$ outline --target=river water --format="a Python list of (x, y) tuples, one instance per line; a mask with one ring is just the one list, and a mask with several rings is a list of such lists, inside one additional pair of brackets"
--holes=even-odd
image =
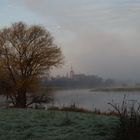
[(79, 107), (81, 107), (89, 110), (100, 109), (102, 111), (108, 111), (112, 110), (112, 107), (107, 103), (112, 102), (119, 104), (121, 104), (125, 94), (126, 96), (126, 100), (127, 98), (128, 102), (136, 101), (140, 103), (140, 92), (94, 92), (88, 89), (81, 89), (79, 90), (62, 90), (56, 91), (53, 93), (54, 97), (54, 105), (57, 106), (61, 107), (64, 106), (69, 106), (73, 104), (75, 104)]

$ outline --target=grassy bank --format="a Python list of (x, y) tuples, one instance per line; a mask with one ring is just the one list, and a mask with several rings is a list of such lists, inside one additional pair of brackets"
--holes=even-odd
[(114, 135), (114, 130), (116, 126), (118, 123), (117, 117), (98, 116), (91, 113), (78, 113), (68, 112), (54, 111), (36, 110), (32, 110), (12, 109), (1, 109), (0, 112), (0, 139), (3, 140), (112, 140)]

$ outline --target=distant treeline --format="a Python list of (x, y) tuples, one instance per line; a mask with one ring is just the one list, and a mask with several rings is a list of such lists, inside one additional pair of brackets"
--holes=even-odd
[(46, 80), (48, 79), (44, 80), (44, 84), (46, 85), (53, 86), (53, 87), (62, 89), (69, 88), (67, 89), (76, 88), (89, 88), (100, 87), (104, 87), (111, 86), (115, 84), (115, 80), (111, 79), (104, 79), (98, 76), (94, 75), (86, 75), (80, 74), (82, 75), (75, 75), (71, 78), (65, 77), (60, 77), (52, 78), (48, 80)]

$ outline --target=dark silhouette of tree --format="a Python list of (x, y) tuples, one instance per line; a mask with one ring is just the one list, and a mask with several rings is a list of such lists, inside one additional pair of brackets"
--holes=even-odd
[(45, 96), (41, 95), (40, 96), (36, 94), (40, 86), (41, 79), (44, 75), (48, 74), (51, 68), (56, 67), (57, 67), (62, 64), (63, 59), (62, 55), (61, 50), (54, 42), (53, 38), (50, 34), (44, 27), (36, 25), (29, 26), (21, 22), (20, 22), (12, 24), (9, 28), (4, 28), (0, 30), (0, 78), (1, 94), (4, 94), (9, 99), (12, 101), (13, 105), (20, 108), (24, 108), (33, 103), (38, 101), (39, 102), (43, 101), (44, 102), (46, 101)]

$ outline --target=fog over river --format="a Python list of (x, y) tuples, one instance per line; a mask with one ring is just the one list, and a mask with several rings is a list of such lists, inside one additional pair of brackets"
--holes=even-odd
[(101, 110), (102, 111), (108, 111), (113, 108), (107, 103), (114, 101), (114, 103), (116, 103), (121, 104), (124, 97), (124, 95), (126, 95), (126, 99), (131, 103), (132, 101), (137, 100), (140, 104), (140, 93), (138, 92), (94, 92), (88, 89), (82, 89), (78, 90), (62, 90), (56, 91), (53, 93), (54, 97), (54, 105), (57, 106), (62, 107), (63, 105), (65, 106), (69, 106), (75, 103), (78, 107), (81, 107), (87, 109), (92, 110), (96, 108)]

